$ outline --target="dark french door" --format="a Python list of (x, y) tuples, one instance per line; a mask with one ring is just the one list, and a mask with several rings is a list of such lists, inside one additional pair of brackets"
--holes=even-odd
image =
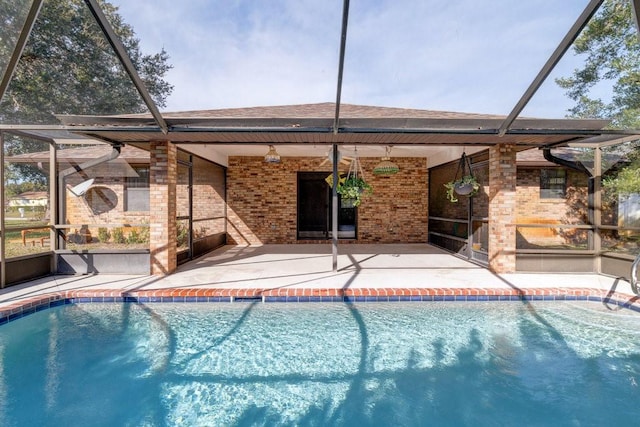
[[(332, 235), (332, 193), (331, 188), (325, 179), (329, 176), (330, 172), (298, 172), (298, 203), (297, 210), (298, 240), (319, 239), (330, 239)], [(357, 215), (356, 208), (344, 208), (339, 205), (338, 214), (338, 237), (345, 239), (356, 239), (356, 219)], [(337, 202), (340, 203), (340, 197)]]

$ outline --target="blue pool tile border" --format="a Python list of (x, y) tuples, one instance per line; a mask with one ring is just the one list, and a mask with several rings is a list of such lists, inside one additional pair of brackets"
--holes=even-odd
[(422, 294), (403, 294), (377, 295), (264, 295), (254, 292), (234, 290), (226, 295), (122, 295), (81, 295), (75, 296), (53, 295), (37, 297), (0, 309), (0, 325), (7, 323), (46, 309), (72, 304), (109, 303), (126, 303), (145, 304), (168, 303), (309, 303), (325, 302), (353, 304), (383, 302), (482, 302), (505, 301), (535, 302), (540, 301), (578, 301), (599, 302), (640, 313), (640, 303), (637, 296), (622, 294), (605, 294), (600, 290), (592, 290), (591, 294), (583, 290), (577, 292), (568, 288), (565, 293), (557, 291), (547, 293), (543, 290), (532, 290), (529, 294), (526, 289), (517, 294), (503, 295), (497, 291), (485, 294), (474, 293), (470, 294), (460, 293), (455, 295), (452, 290), (439, 290)]

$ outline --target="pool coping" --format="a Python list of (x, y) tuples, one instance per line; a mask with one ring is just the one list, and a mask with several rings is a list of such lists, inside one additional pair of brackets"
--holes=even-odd
[(418, 302), (459, 301), (472, 302), (495, 301), (592, 301), (640, 312), (640, 296), (615, 291), (592, 288), (577, 288), (571, 287), (507, 289), (500, 288), (395, 288), (299, 288), (277, 289), (243, 288), (171, 288), (147, 290), (99, 289), (57, 291), (21, 299), (0, 308), (0, 325), (46, 309), (62, 305), (84, 303), (196, 303), (213, 302), (218, 303), (249, 302), (280, 303), (334, 302), (348, 303), (371, 302)]

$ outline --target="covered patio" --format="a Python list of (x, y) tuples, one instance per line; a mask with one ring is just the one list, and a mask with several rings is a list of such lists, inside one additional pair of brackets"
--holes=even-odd
[(596, 274), (524, 273), (495, 274), (484, 268), (428, 244), (344, 245), (338, 257), (338, 271), (329, 268), (332, 255), (328, 245), (269, 245), (249, 247), (228, 246), (220, 248), (197, 260), (183, 264), (171, 275), (162, 277), (149, 275), (115, 275), (51, 276), (31, 281), (0, 290), (0, 321), (6, 321), (47, 307), (74, 302), (240, 302), (300, 302), (469, 301), (584, 300), (600, 302), (609, 310), (617, 310), (624, 306), (640, 310), (638, 299), (628, 281)]

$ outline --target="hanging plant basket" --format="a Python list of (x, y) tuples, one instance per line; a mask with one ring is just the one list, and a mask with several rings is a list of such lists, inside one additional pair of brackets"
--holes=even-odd
[(360, 206), (363, 197), (372, 194), (373, 190), (370, 184), (366, 182), (356, 151), (354, 158), (351, 163), (346, 177), (344, 181), (340, 180), (336, 188), (337, 193), (341, 195), (342, 207), (355, 207)]
[(341, 208), (353, 208), (357, 206), (357, 199), (353, 198), (342, 198), (341, 196)]
[(474, 186), (470, 183), (459, 183), (455, 185), (454, 190), (458, 195), (467, 196), (469, 196), (474, 190)]
[[(480, 184), (472, 174), (472, 171), (469, 159), (463, 154), (459, 163), (457, 173), (456, 171), (455, 179), (443, 185), (447, 188), (446, 195), (448, 200), (454, 203), (459, 201), (456, 195), (471, 197), (476, 195), (480, 189)], [(457, 177), (461, 171), (461, 178)]]

